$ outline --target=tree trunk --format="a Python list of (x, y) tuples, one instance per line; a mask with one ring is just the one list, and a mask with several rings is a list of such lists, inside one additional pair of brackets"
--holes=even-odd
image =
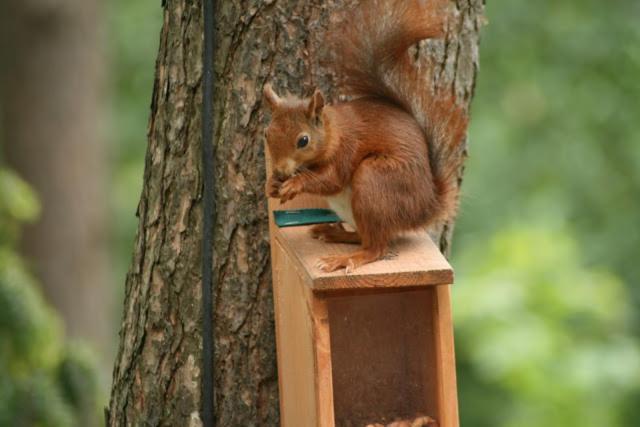
[[(263, 188), (265, 177), (262, 130), (266, 122), (261, 107), (261, 90), (264, 83), (272, 80), (277, 87), (298, 94), (308, 93), (316, 85), (332, 95), (332, 75), (319, 65), (318, 52), (332, 11), (346, 1), (247, 0), (240, 2), (222, 1), (217, 12), (218, 32), (217, 72), (218, 94), (215, 106), (217, 174), (216, 179), (217, 214), (214, 268), (217, 276), (216, 347), (217, 418), (219, 426), (278, 426), (278, 401), (266, 201)], [(199, 426), (201, 369), (200, 282), (200, 245), (202, 221), (202, 185), (200, 148), (202, 52), (202, 6), (200, 2), (175, 1), (166, 1), (152, 105), (143, 192), (138, 210), (140, 221), (132, 265), (127, 280), (120, 348), (114, 372), (108, 425)], [(470, 101), (477, 67), (478, 33), (483, 0), (458, 1), (458, 14), (446, 41), (426, 42), (422, 49), (424, 60), (436, 65), (434, 84), (453, 85), (460, 98)], [(450, 231), (438, 230), (442, 248), (448, 248)]]
[(3, 45), (0, 72), (2, 135), (8, 162), (35, 188), (42, 203), (42, 216), (36, 224), (26, 228), (22, 246), (27, 256), (33, 263), (47, 298), (62, 315), (68, 335), (88, 340), (102, 357), (105, 372), (113, 349), (113, 291), (110, 282), (108, 252), (106, 179), (108, 155), (101, 130), (102, 84), (104, 79), (102, 55), (102, 35), (98, 25), (100, 10), (98, 0), (12, 0), (0, 6), (0, 26)]

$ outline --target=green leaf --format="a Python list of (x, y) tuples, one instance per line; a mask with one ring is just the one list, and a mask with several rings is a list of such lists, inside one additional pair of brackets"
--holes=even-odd
[(40, 214), (40, 205), (34, 191), (27, 183), (10, 170), (0, 166), (0, 216), (6, 216), (21, 222), (31, 222), (38, 218)]

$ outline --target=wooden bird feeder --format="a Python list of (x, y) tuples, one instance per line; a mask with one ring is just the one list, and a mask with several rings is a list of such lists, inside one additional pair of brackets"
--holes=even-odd
[[(277, 228), (271, 211), (271, 242), (281, 416), (281, 426), (288, 427), (362, 427), (377, 423), (385, 425), (399, 419), (413, 419), (421, 415), (433, 417), (440, 427), (458, 427), (458, 418), (455, 364), (450, 296), (450, 285), (454, 279), (452, 269), (426, 233), (409, 235), (394, 242), (388, 258), (359, 268), (348, 276), (342, 271), (325, 274), (314, 266), (319, 257), (355, 251), (355, 245), (325, 243), (311, 238), (308, 227)], [(303, 196), (281, 207), (276, 200), (270, 199), (270, 209), (324, 207), (321, 199)]]

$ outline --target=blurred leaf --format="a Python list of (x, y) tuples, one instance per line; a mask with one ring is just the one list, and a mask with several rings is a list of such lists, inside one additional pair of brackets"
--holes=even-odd
[(33, 427), (67, 427), (96, 425), (98, 391), (96, 386), (97, 372), (90, 354), (77, 345), (70, 347), (65, 343), (61, 322), (54, 310), (46, 304), (33, 277), (29, 273), (22, 259), (16, 251), (15, 242), (22, 221), (35, 219), (38, 213), (39, 205), (34, 194), (26, 184), (14, 174), (0, 167), (0, 186), (3, 196), (0, 206), (0, 284), (0, 376), (0, 426)]
[(6, 215), (13, 219), (20, 221), (33, 221), (39, 216), (40, 210), (40, 205), (31, 187), (14, 173), (8, 169), (4, 168), (0, 168), (0, 211), (2, 215)]
[(26, 272), (20, 259), (8, 248), (0, 248), (0, 334), (3, 338), (0, 342), (0, 361), (15, 374), (20, 375), (35, 366), (45, 369), (49, 369), (58, 362), (62, 335), (60, 322), (52, 311), (45, 303), (42, 297), (36, 289), (32, 279)]
[(99, 403), (97, 399), (99, 389), (96, 375), (97, 369), (96, 362), (97, 358), (86, 345), (77, 342), (67, 346), (62, 362), (58, 365), (57, 379), (66, 402), (73, 407), (74, 411), (79, 419), (79, 424), (84, 425), (89, 425), (95, 414), (99, 413)]

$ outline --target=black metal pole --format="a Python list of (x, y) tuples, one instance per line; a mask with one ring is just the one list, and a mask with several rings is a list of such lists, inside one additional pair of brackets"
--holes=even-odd
[(204, 427), (215, 427), (215, 414), (214, 401), (215, 397), (214, 364), (215, 359), (214, 346), (214, 324), (213, 309), (214, 305), (213, 278), (213, 267), (214, 221), (216, 214), (214, 186), (215, 182), (215, 157), (213, 135), (214, 125), (213, 121), (214, 75), (215, 33), (215, 22), (214, 17), (216, 4), (215, 0), (203, 0), (204, 26), (203, 75), (202, 94), (203, 98), (202, 111), (202, 163), (204, 179), (203, 192), (203, 205), (204, 209), (202, 247), (202, 336), (203, 342), (202, 375), (202, 419)]

